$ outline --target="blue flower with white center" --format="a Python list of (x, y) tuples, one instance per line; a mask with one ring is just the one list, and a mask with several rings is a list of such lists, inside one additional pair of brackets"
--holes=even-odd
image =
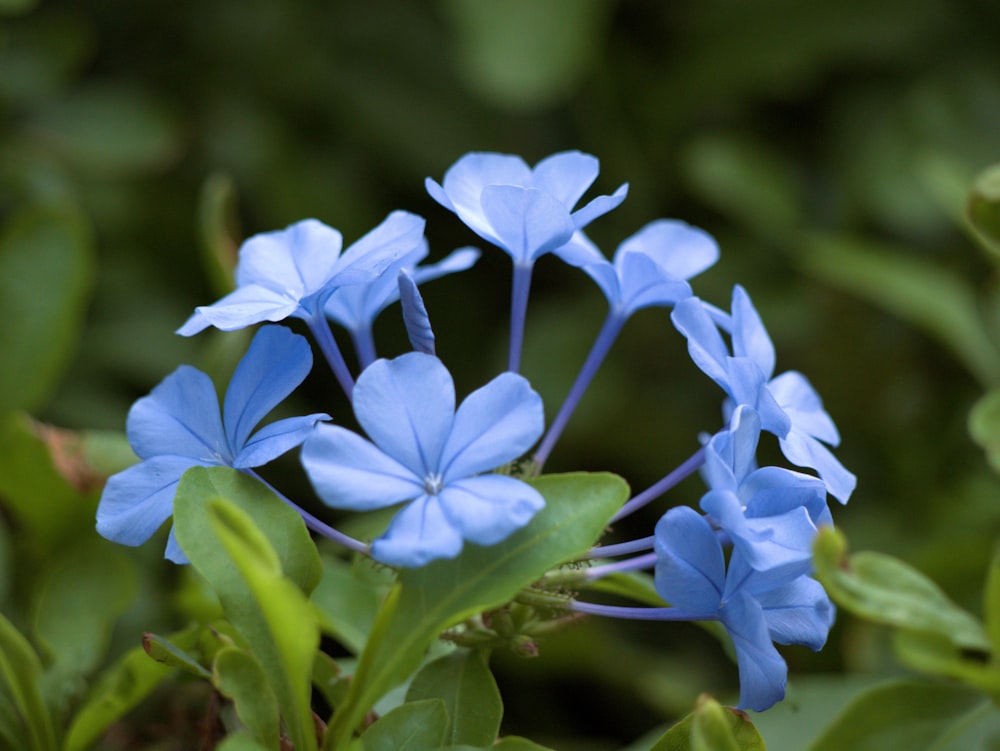
[(407, 502), (394, 517), (385, 533), (372, 543), (372, 557), (384, 563), (404, 567), (419, 567), (434, 559), (456, 557), (466, 541), (480, 545), (495, 545), (523, 526), (545, 505), (542, 497), (535, 489), (514, 477), (486, 473), (521, 456), (536, 442), (544, 426), (542, 401), (522, 376), (505, 372), (468, 396), (456, 410), (453, 378), (437, 357), (414, 351), (392, 360), (378, 360), (360, 374), (352, 397), (356, 418), (371, 440), (336, 425), (320, 425), (303, 445), (302, 462), (320, 498), (331, 507), (365, 511)]
[(372, 332), (373, 323), (380, 313), (399, 298), (398, 274), (402, 271), (408, 272), (416, 285), (470, 268), (478, 260), (479, 250), (472, 248), (460, 248), (437, 263), (424, 266), (417, 266), (428, 254), (427, 240), (422, 240), (417, 247), (401, 257), (376, 278), (367, 283), (340, 287), (331, 294), (325, 305), (325, 314), (348, 331), (353, 339), (362, 370), (377, 358)]
[[(319, 421), (330, 419), (325, 413), (277, 420), (253, 434), (255, 426), (302, 382), (312, 367), (312, 352), (306, 339), (281, 326), (265, 326), (257, 333), (235, 371), (226, 393), (221, 414), (215, 388), (208, 375), (190, 366), (182, 366), (165, 378), (149, 395), (138, 400), (129, 411), (126, 430), (130, 444), (141, 462), (109, 478), (97, 508), (97, 531), (107, 539), (134, 547), (146, 541), (172, 514), (174, 494), (183, 473), (192, 466), (227, 466), (246, 471), (267, 463), (303, 442)], [(187, 562), (171, 531), (165, 557), (179, 563)]]
[(440, 204), (453, 212), (479, 236), (508, 253), (514, 264), (511, 322), (511, 339), (508, 369), (515, 372), (519, 369), (525, 317), (533, 264), (541, 255), (558, 250), (590, 222), (618, 206), (627, 195), (627, 185), (623, 185), (611, 196), (599, 196), (575, 211), (574, 207), (599, 174), (599, 161), (594, 157), (575, 150), (551, 155), (531, 168), (518, 156), (493, 153), (468, 153), (446, 171), (442, 185), (427, 177), (425, 184), (430, 195)]
[(671, 306), (693, 294), (688, 280), (712, 266), (719, 257), (718, 245), (710, 235), (681, 221), (657, 219), (621, 243), (610, 263), (597, 248), (582, 232), (577, 232), (571, 242), (556, 252), (566, 262), (582, 268), (598, 284), (608, 301), (609, 310), (603, 326), (562, 406), (535, 455), (535, 461), (540, 465), (545, 462), (579, 402), (627, 320), (635, 311), (652, 306)]
[(656, 563), (654, 583), (658, 593), (676, 609), (692, 620), (719, 620), (732, 639), (735, 648), (740, 680), (739, 708), (763, 711), (783, 698), (787, 679), (787, 666), (773, 644), (800, 644), (815, 650), (822, 648), (834, 619), (835, 609), (820, 584), (808, 576), (796, 575), (790, 570), (757, 571), (749, 565), (738, 548), (734, 550), (727, 567), (722, 547), (708, 521), (690, 507), (677, 507), (667, 512), (657, 524), (655, 539)]
[(715, 435), (706, 446), (703, 474), (710, 489), (701, 499), (701, 507), (726, 535), (752, 568), (763, 571), (789, 566), (801, 574), (811, 570), (812, 545), (818, 526), (833, 523), (826, 502), (826, 487), (817, 478), (777, 467), (756, 468), (755, 454), (760, 431), (760, 420), (750, 407), (739, 405), (734, 412), (730, 428)]
[(314, 219), (301, 220), (283, 230), (255, 235), (242, 244), (235, 273), (237, 289), (211, 305), (199, 307), (177, 333), (188, 337), (212, 326), (225, 331), (235, 330), (265, 321), (277, 322), (293, 316), (306, 321), (344, 389), (349, 395), (353, 381), (330, 330), (323, 311), (328, 299), (338, 288), (372, 281), (402, 256), (422, 247), (425, 220), (409, 212), (395, 211), (380, 224), (341, 253), (343, 243), (340, 232)]
[[(824, 444), (839, 445), (839, 434), (814, 388), (801, 373), (789, 371), (774, 377), (775, 351), (769, 336), (747, 293), (738, 285), (734, 288), (731, 314), (726, 314), (694, 297), (687, 298), (676, 305), (671, 316), (675, 326), (687, 338), (689, 352), (695, 364), (721, 387), (729, 397), (728, 411), (739, 405), (748, 405), (758, 414), (762, 429), (777, 435), (785, 458), (798, 466), (815, 469), (831, 494), (841, 502), (846, 502), (855, 488), (856, 478), (836, 458)], [(720, 332), (720, 328), (731, 336), (732, 355)]]

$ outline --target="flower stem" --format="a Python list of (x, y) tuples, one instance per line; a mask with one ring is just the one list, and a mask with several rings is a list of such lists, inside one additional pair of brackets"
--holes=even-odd
[(307, 527), (320, 535), (337, 543), (350, 550), (370, 556), (370, 546), (333, 528), (315, 517), (292, 501), (261, 477), (258, 473), (251, 469), (245, 469), (244, 472), (253, 477), (264, 485), (279, 498), (301, 515)]
[(519, 371), (522, 349), (527, 306), (533, 267), (531, 263), (520, 264), (515, 262), (513, 273), (511, 299), (510, 344), (508, 366), (508, 370), (515, 373)]
[(588, 555), (589, 559), (609, 558), (652, 549), (655, 538), (653, 535), (648, 537), (621, 543), (596, 547), (592, 549)]
[(334, 337), (328, 320), (323, 315), (315, 315), (306, 319), (308, 326), (346, 395), (350, 399), (353, 390), (354, 382), (343, 356)]
[(573, 385), (567, 395), (556, 417), (553, 421), (534, 456), (535, 461), (540, 468), (547, 459), (593, 378), (621, 330), (626, 317), (612, 309), (608, 314), (596, 339)]
[(656, 561), (656, 553), (648, 553), (643, 555), (609, 564), (594, 567), (586, 571), (586, 580), (591, 581), (610, 574), (626, 572), (647, 569), (655, 565)]
[(361, 326), (356, 329), (352, 330), (351, 334), (361, 372), (374, 362), (377, 358), (377, 354), (372, 331), (371, 326)]
[(617, 521), (635, 512), (671, 489), (698, 469), (704, 464), (704, 448), (702, 447), (675, 469), (659, 481), (624, 504), (620, 510), (612, 517), (611, 522)]
[(647, 620), (682, 621), (707, 620), (717, 620), (718, 616), (714, 613), (696, 613), (670, 607), (644, 607), (604, 605), (573, 600), (568, 605), (569, 609), (575, 612), (624, 619)]

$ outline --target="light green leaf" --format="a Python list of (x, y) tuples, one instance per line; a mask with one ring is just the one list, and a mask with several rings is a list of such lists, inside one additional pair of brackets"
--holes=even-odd
[(988, 168), (978, 175), (968, 196), (966, 207), (966, 215), (975, 235), (982, 245), (995, 256), (1000, 257), (1000, 163)]
[(747, 715), (741, 711), (722, 706), (704, 694), (698, 701), (695, 710), (672, 727), (651, 747), (650, 751), (766, 751), (766, 745)]
[[(143, 634), (142, 645), (148, 656), (157, 662), (172, 667), (176, 667), (204, 679), (211, 679), (212, 674), (192, 655), (167, 638), (148, 632)], [(186, 635), (189, 633), (196, 634), (199, 628), (195, 626), (182, 633)]]
[(484, 651), (457, 650), (425, 665), (415, 676), (406, 695), (407, 702), (431, 698), (441, 698), (445, 703), (448, 719), (445, 743), (489, 746), (496, 740), (503, 712), (503, 705), (500, 693), (488, 664), (488, 653)]
[(960, 648), (948, 637), (933, 632), (898, 629), (893, 634), (893, 644), (898, 660), (908, 667), (922, 673), (956, 679), (970, 686), (1000, 698), (1000, 661), (991, 662), (991, 653)]
[(215, 751), (270, 751), (278, 746), (264, 746), (258, 743), (251, 735), (241, 732), (228, 735), (216, 748)]
[(14, 709), (23, 724), (23, 737), (27, 751), (56, 751), (56, 736), (52, 718), (42, 696), (41, 688), (42, 670), (38, 657), (26, 638), (0, 613), (0, 676), (12, 701)]
[(898, 559), (874, 552), (863, 552), (846, 557), (847, 543), (840, 531), (827, 527), (821, 529), (814, 544), (814, 559), (816, 576), (836, 603), (854, 614), (882, 624), (899, 628), (928, 631), (941, 635), (960, 648), (989, 651), (990, 645), (982, 626), (974, 617), (954, 604), (930, 579)]
[(391, 711), (369, 727), (361, 737), (362, 745), (365, 751), (437, 751), (444, 741), (448, 722), (444, 699), (427, 699), (406, 703)]
[(972, 438), (984, 451), (989, 464), (995, 472), (1000, 473), (1000, 387), (994, 387), (977, 400), (970, 411), (969, 416), (968, 429)]
[(990, 385), (1000, 381), (1000, 353), (980, 314), (973, 283), (965, 278), (899, 249), (857, 238), (811, 235), (799, 239), (799, 258), (807, 270), (826, 281), (854, 294), (916, 326), (950, 349), (973, 375), (984, 384)]
[(442, 747), (439, 751), (554, 751), (547, 746), (543, 746), (525, 738), (517, 736), (506, 736), (495, 743), (486, 747), (473, 746), (465, 744)]
[(981, 695), (964, 687), (917, 680), (899, 680), (880, 685), (858, 695), (810, 747), (809, 751), (884, 751), (888, 749), (905, 749), (909, 751), (929, 751), (938, 747), (937, 742), (948, 734), (971, 712), (983, 703)]
[(993, 650), (996, 662), (1000, 662), (1000, 545), (997, 545), (988, 570), (983, 596), (983, 608), (985, 625)]
[(236, 647), (227, 647), (218, 651), (213, 665), (214, 683), (222, 695), (233, 700), (237, 715), (254, 739), (266, 748), (277, 748), (280, 741), (280, 716), (276, 698), (268, 683), (268, 677), (257, 660), (250, 654)]
[(606, 575), (586, 584), (587, 588), (594, 591), (599, 591), (633, 600), (642, 604), (653, 607), (663, 607), (667, 605), (654, 588), (653, 583), (653, 577), (644, 572), (629, 572)]
[(74, 353), (95, 276), (95, 261), (91, 231), (85, 217), (72, 209), (33, 208), (24, 210), (12, 217), (0, 235), (0, 319), (9, 323), (0, 329), (0, 417), (15, 409), (34, 410), (44, 405)]
[(335, 638), (353, 654), (359, 654), (363, 648), (375, 619), (381, 601), (387, 589), (380, 583), (371, 563), (366, 559), (349, 562), (327, 555), (322, 556), (323, 576), (310, 598), (317, 608), (321, 627), (325, 633)]
[(343, 748), (362, 718), (377, 699), (416, 670), (428, 645), (444, 630), (474, 614), (500, 606), (557, 565), (584, 555), (600, 536), (611, 517), (628, 497), (628, 487), (622, 479), (609, 473), (543, 476), (531, 482), (546, 500), (546, 507), (526, 526), (505, 541), (487, 548), (469, 544), (456, 559), (436, 561), (420, 569), (401, 571), (398, 584), (384, 602), (354, 676), (348, 698), (331, 722), (326, 745), (327, 750)]
[[(255, 525), (265, 536), (268, 546), (259, 551), (261, 555), (268, 555), (267, 550), (273, 547), (279, 559), (281, 571), (307, 594), (313, 590), (320, 579), (322, 567), (317, 550), (300, 515), (259, 482), (239, 471), (225, 467), (195, 467), (186, 472), (178, 488), (175, 504), (184, 499), (188, 507), (194, 508), (201, 502), (214, 497), (223, 497), (237, 506), (252, 519)], [(196, 537), (189, 542), (195, 545), (212, 545)], [(234, 580), (240, 578), (236, 572), (232, 572)]]
[[(311, 607), (297, 584), (283, 574), (280, 557), (266, 536), (255, 524), (251, 515), (225, 496), (198, 493), (214, 486), (203, 481), (216, 470), (206, 470), (183, 478), (175, 502), (174, 513), (176, 538), (194, 566), (216, 590), (228, 619), (239, 632), (263, 667), (276, 697), (296, 749), (307, 751), (317, 748), (310, 704), (310, 688), (314, 656), (319, 644), (319, 631)], [(316, 555), (314, 546), (307, 536), (302, 543)], [(286, 542), (294, 534), (278, 534)], [(244, 485), (243, 490), (252, 491), (253, 487)], [(292, 524), (285, 532), (296, 529)]]

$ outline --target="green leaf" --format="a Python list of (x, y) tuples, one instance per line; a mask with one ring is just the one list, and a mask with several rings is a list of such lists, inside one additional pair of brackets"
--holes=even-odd
[(983, 596), (983, 608), (985, 624), (988, 636), (992, 645), (995, 658), (1000, 663), (1000, 545), (997, 545), (988, 570)]
[(277, 748), (280, 741), (280, 716), (276, 698), (268, 683), (267, 676), (258, 661), (250, 654), (236, 647), (227, 647), (218, 651), (213, 665), (214, 683), (222, 695), (233, 700), (237, 715), (254, 739), (266, 748)]
[(203, 183), (199, 202), (199, 221), (201, 257), (206, 274), (217, 296), (222, 297), (235, 288), (234, 271), (238, 258), (238, 236), (236, 212), (236, 194), (234, 182), (229, 176), (217, 173), (209, 176)]
[(258, 743), (251, 735), (241, 732), (228, 735), (216, 748), (215, 751), (270, 751), (278, 746), (264, 746)]
[[(288, 524), (286, 514), (274, 512), (262, 516), (275, 524), (266, 535), (255, 524), (255, 519), (244, 508), (248, 505), (258, 511), (261, 499), (295, 513), (274, 497), (259, 498), (259, 483), (244, 484), (230, 473), (196, 467), (182, 478), (174, 509), (176, 536), (194, 567), (206, 578), (218, 595), (226, 615), (261, 664), (277, 699), (296, 750), (309, 751), (317, 747), (310, 703), (311, 678), (314, 658), (320, 638), (313, 610), (296, 582), (283, 575), (282, 560), (293, 560), (301, 570), (306, 554), (290, 552), (286, 546), (297, 543), (310, 550), (318, 569), (318, 555), (303, 526)], [(216, 492), (213, 477), (235, 482), (230, 486), (247, 494), (231, 496), (239, 499), (239, 505)], [(281, 558), (267, 537), (282, 541), (286, 556)]]
[[(318, 553), (301, 516), (260, 482), (236, 470), (225, 467), (195, 467), (185, 473), (178, 488), (175, 504), (186, 498), (186, 507), (195, 508), (199, 503), (214, 497), (223, 497), (237, 506), (251, 518), (278, 556), (282, 572), (307, 594), (312, 591), (320, 580), (322, 568)], [(195, 545), (211, 545), (195, 536), (189, 543)], [(234, 571), (234, 579), (238, 578)]]
[(455, 745), (451, 745), (438, 749), (438, 751), (554, 751), (548, 747), (540, 745), (532, 741), (522, 737), (516, 736), (507, 736), (486, 747), (473, 746), (465, 744)]
[(978, 175), (968, 196), (966, 207), (966, 215), (975, 235), (986, 249), (996, 257), (1000, 257), (1000, 163), (988, 168)]
[(586, 584), (589, 590), (598, 591), (633, 600), (642, 604), (653, 607), (665, 607), (666, 603), (653, 586), (653, 577), (644, 572), (629, 572), (606, 575)]
[(406, 703), (389, 712), (369, 727), (361, 737), (362, 745), (365, 751), (435, 751), (440, 748), (445, 738), (448, 720), (445, 702), (440, 699), (427, 699)]
[(995, 472), (1000, 473), (1000, 387), (994, 387), (977, 400), (970, 411), (969, 416), (968, 429), (973, 440), (984, 450), (987, 461)]
[(928, 751), (941, 748), (937, 743), (956, 728), (969, 713), (975, 711), (983, 702), (981, 695), (965, 687), (915, 680), (899, 680), (880, 685), (858, 695), (823, 732), (810, 747), (808, 751), (884, 751), (888, 749), (905, 749), (909, 751)]
[(922, 673), (956, 679), (970, 686), (1000, 698), (1000, 661), (991, 662), (991, 655), (987, 652), (959, 648), (949, 637), (932, 632), (900, 629), (893, 633), (893, 643), (898, 659), (908, 667)]
[[(204, 679), (211, 679), (212, 675), (196, 658), (167, 638), (148, 632), (143, 634), (142, 645), (148, 656), (157, 662), (172, 667), (176, 667)], [(188, 630), (192, 633), (197, 632), (198, 627), (196, 626)]]
[(108, 649), (112, 628), (118, 617), (126, 611), (138, 593), (138, 578), (131, 560), (116, 545), (95, 537), (85, 539), (63, 553), (54, 563), (38, 588), (33, 621), (34, 634), (40, 647), (51, 662), (45, 678), (46, 694), (54, 706), (59, 706), (83, 686), (82, 678), (96, 668)]
[(21, 211), (11, 218), (0, 237), (0, 319), (8, 322), (0, 330), (0, 417), (15, 409), (35, 410), (44, 405), (70, 361), (82, 326), (95, 275), (95, 260), (90, 227), (82, 213), (69, 209), (33, 208)]
[(885, 625), (906, 629), (929, 631), (941, 635), (960, 648), (989, 651), (990, 645), (982, 626), (974, 617), (951, 602), (937, 586), (920, 572), (893, 557), (873, 552), (862, 552), (846, 557), (847, 543), (840, 531), (828, 527), (821, 529), (814, 544), (814, 559), (816, 576), (836, 603), (854, 614)]
[(323, 576), (310, 598), (317, 609), (324, 633), (334, 637), (353, 654), (359, 654), (363, 648), (373, 624), (381, 601), (387, 590), (368, 559), (359, 559), (351, 563), (328, 555), (322, 555)]
[(739, 710), (722, 706), (710, 697), (704, 695), (699, 698), (694, 711), (672, 727), (651, 747), (650, 751), (766, 751), (766, 745), (747, 715)]
[(457, 650), (425, 665), (415, 676), (406, 695), (406, 702), (438, 697), (445, 702), (448, 718), (448, 724), (445, 743), (489, 746), (496, 740), (503, 712), (503, 705), (500, 693), (488, 664), (488, 651)]
[(826, 281), (854, 294), (916, 326), (950, 349), (973, 375), (985, 385), (1000, 382), (1000, 354), (981, 316), (973, 283), (955, 273), (900, 250), (862, 239), (844, 237), (806, 236), (799, 241), (800, 259), (807, 270)]
[(384, 602), (354, 676), (348, 698), (331, 722), (325, 749), (343, 749), (362, 718), (377, 699), (416, 670), (428, 645), (444, 630), (477, 613), (497, 607), (511, 600), (520, 590), (541, 578), (549, 569), (584, 555), (601, 535), (610, 518), (628, 497), (628, 487), (621, 478), (607, 473), (541, 476), (532, 483), (546, 500), (546, 507), (524, 528), (496, 546), (484, 547), (468, 544), (456, 559), (436, 561), (422, 568), (400, 572), (398, 584)]
[(42, 668), (37, 655), (29, 643), (4, 616), (0, 613), (0, 678), (6, 686), (15, 710), (23, 726), (23, 730), (26, 747), (29, 751), (55, 751), (57, 746), (53, 720), (43, 699), (41, 690)]
[[(144, 649), (140, 646), (129, 651), (112, 666), (102, 673), (71, 721), (61, 751), (89, 751), (106, 730), (151, 693), (160, 683), (175, 672), (172, 668), (149, 659)], [(188, 629), (168, 637), (181, 648), (189, 648), (193, 645), (196, 633), (194, 629)]]

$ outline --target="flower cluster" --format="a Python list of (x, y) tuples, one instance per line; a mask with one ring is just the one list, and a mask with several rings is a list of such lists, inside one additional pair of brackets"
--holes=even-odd
[[(649, 306), (666, 307), (697, 366), (724, 390), (723, 424), (692, 456), (623, 506), (615, 521), (652, 502), (699, 469), (707, 487), (699, 506), (667, 509), (648, 537), (593, 549), (593, 565), (575, 580), (582, 587), (612, 573), (648, 570), (665, 607), (628, 607), (565, 599), (566, 609), (604, 616), (669, 620), (719, 621), (733, 640), (740, 674), (740, 707), (765, 709), (783, 696), (787, 669), (774, 643), (821, 647), (833, 622), (833, 606), (811, 574), (811, 545), (818, 527), (832, 523), (826, 495), (846, 503), (856, 480), (831, 453), (840, 436), (811, 384), (797, 371), (775, 375), (775, 349), (745, 289), (734, 288), (730, 313), (695, 298), (690, 280), (716, 263), (720, 251), (710, 235), (681, 221), (659, 219), (623, 241), (610, 261), (583, 232), (586, 226), (624, 201), (627, 185), (574, 208), (598, 176), (598, 161), (588, 154), (565, 151), (530, 167), (516, 155), (469, 153), (447, 171), (441, 184), (427, 178), (428, 193), (485, 241), (505, 251), (513, 260), (511, 328), (507, 370), (458, 402), (450, 373), (435, 353), (434, 336), (418, 285), (473, 266), (479, 251), (467, 247), (430, 266), (417, 265), (429, 255), (422, 218), (399, 210), (342, 252), (341, 233), (312, 218), (247, 240), (240, 250), (235, 290), (212, 305), (200, 307), (177, 332), (188, 337), (210, 327), (228, 331), (269, 322), (259, 330), (232, 377), (221, 412), (209, 376), (182, 366), (133, 407), (128, 418), (128, 437), (141, 462), (109, 479), (97, 511), (98, 532), (128, 546), (144, 543), (171, 515), (174, 495), (182, 474), (191, 466), (228, 466), (260, 479), (253, 469), (300, 445), (302, 465), (320, 499), (331, 508), (355, 511), (396, 509), (384, 532), (368, 543), (350, 538), (307, 513), (275, 489), (277, 496), (300, 511), (310, 529), (381, 563), (406, 569), (457, 556), (466, 545), (493, 546), (531, 522), (546, 501), (529, 482), (502, 472), (503, 466), (529, 455), (540, 472), (614, 341), (633, 313)], [(546, 253), (588, 274), (608, 300), (608, 315), (567, 396), (546, 430), (542, 400), (519, 370), (532, 267)], [(253, 433), (254, 428), (306, 378), (313, 361), (308, 341), (277, 323), (289, 318), (303, 320), (348, 399), (365, 438), (320, 413), (278, 420)], [(371, 330), (376, 316), (398, 299), (414, 352), (379, 360)], [(762, 432), (774, 434), (787, 461), (814, 474), (757, 465), (757, 448)], [(330, 323), (343, 326), (355, 347), (356, 376), (339, 348)], [(165, 556), (179, 563), (185, 560), (171, 533)]]

